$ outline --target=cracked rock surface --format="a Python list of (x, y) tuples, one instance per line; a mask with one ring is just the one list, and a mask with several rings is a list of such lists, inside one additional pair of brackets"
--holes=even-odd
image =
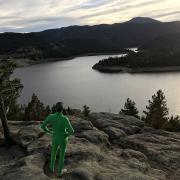
[[(65, 163), (65, 167), (68, 171), (60, 179), (69, 180), (168, 180), (180, 180), (180, 134), (167, 132), (168, 131), (158, 130), (145, 126), (144, 122), (131, 116), (120, 115), (108, 113), (91, 113), (88, 121), (78, 117), (68, 116), (75, 130), (75, 134), (69, 138), (69, 142), (66, 153)], [(12, 137), (17, 144), (8, 149), (4, 147), (0, 147), (0, 180), (34, 180), (59, 179), (53, 174), (49, 173), (49, 165), (51, 145), (51, 136), (42, 132), (42, 131), (39, 127), (39, 122), (23, 122), (17, 121), (15, 122), (9, 121), (9, 125)], [(2, 133), (0, 133), (0, 139), (3, 138)]]

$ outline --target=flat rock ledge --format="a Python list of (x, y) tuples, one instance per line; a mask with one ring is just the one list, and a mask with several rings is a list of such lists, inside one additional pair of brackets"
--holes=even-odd
[[(44, 180), (49, 179), (78, 180), (167, 180), (180, 180), (180, 134), (167, 132), (168, 131), (158, 130), (145, 126), (144, 122), (131, 116), (128, 116), (101, 112), (103, 113), (91, 113), (88, 120), (73, 116), (69, 116), (70, 119), (75, 130), (75, 134), (69, 138), (69, 142), (66, 153), (65, 167), (68, 171), (61, 178), (57, 178), (55, 174), (51, 174), (49, 170), (51, 143), (51, 136), (42, 132), (39, 126), (40, 122), (35, 122), (9, 121), (10, 128), (12, 137), (17, 144), (8, 149), (4, 147), (0, 147), (0, 180)], [(0, 140), (2, 140), (2, 128), (0, 128)]]

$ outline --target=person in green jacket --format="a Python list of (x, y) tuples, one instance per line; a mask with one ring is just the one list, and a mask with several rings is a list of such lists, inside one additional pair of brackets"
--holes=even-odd
[[(52, 114), (51, 114), (45, 118), (44, 122), (41, 125), (41, 127), (44, 131), (53, 135), (52, 138), (51, 160), (50, 164), (50, 168), (51, 172), (54, 172), (54, 168), (56, 159), (56, 155), (58, 151), (59, 148), (59, 155), (58, 172), (58, 176), (61, 176), (62, 174), (62, 170), (64, 165), (64, 161), (66, 148), (68, 141), (68, 137), (74, 133), (74, 130), (68, 118), (69, 117), (64, 116), (62, 112), (63, 110), (63, 104), (62, 102), (58, 102), (56, 105), (56, 113)], [(51, 125), (52, 126), (52, 130), (50, 130), (47, 126), (47, 125)]]

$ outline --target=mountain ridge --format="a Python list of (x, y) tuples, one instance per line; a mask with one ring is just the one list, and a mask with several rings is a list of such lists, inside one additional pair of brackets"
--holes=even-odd
[(152, 18), (146, 17), (135, 17), (130, 20), (126, 22), (137, 23), (163, 23), (163, 22), (156, 20)]
[(106, 24), (90, 26), (72, 26), (55, 29), (50, 29), (43, 31), (39, 32), (27, 33), (0, 33), (0, 55), (7, 55), (18, 58), (20, 57), (27, 58), (35, 59), (54, 58), (66, 58), (74, 56), (78, 56), (84, 54), (107, 53), (116, 53), (127, 52), (124, 48), (135, 47), (140, 47), (148, 42), (153, 40), (159, 36), (164, 36), (176, 33), (180, 33), (180, 21), (166, 22), (160, 22), (156, 20), (150, 18), (140, 17), (136, 17), (127, 22), (121, 23), (117, 23), (110, 25)]

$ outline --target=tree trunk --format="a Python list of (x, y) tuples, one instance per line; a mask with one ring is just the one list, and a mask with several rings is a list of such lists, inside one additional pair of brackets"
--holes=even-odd
[(6, 113), (4, 105), (4, 102), (2, 97), (0, 94), (0, 118), (2, 122), (3, 131), (4, 133), (4, 137), (5, 145), (8, 146), (8, 147), (12, 145), (12, 139), (10, 135), (10, 130), (9, 132), (8, 124), (7, 120)]

